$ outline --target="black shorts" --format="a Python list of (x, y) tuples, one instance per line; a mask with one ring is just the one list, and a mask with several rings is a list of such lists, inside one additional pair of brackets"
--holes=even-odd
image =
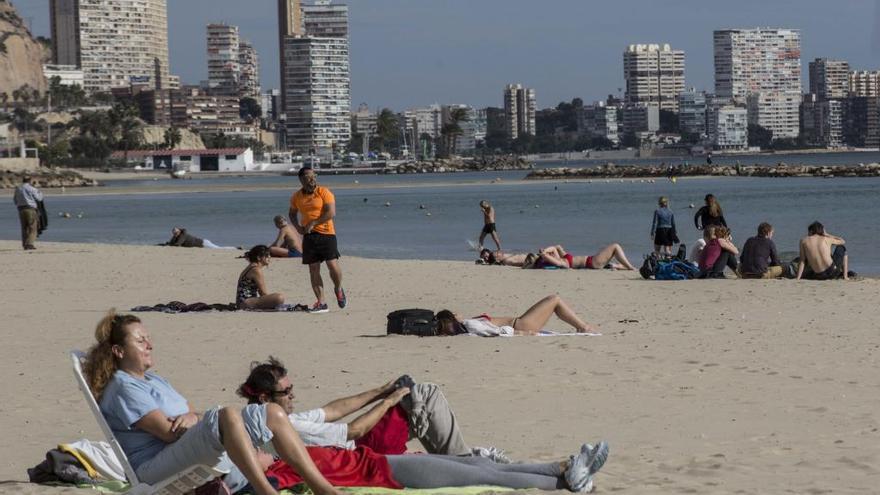
[(654, 245), (659, 246), (671, 246), (679, 241), (675, 232), (672, 228), (656, 228), (655, 232), (654, 241)]
[(484, 234), (490, 234), (496, 231), (496, 225), (493, 221), (493, 223), (489, 223), (485, 224), (482, 230), (483, 235)]
[(340, 256), (337, 246), (337, 239), (335, 235), (322, 234), (318, 233), (310, 233), (303, 236), (303, 252), (302, 256), (303, 264), (308, 265), (338, 259)]

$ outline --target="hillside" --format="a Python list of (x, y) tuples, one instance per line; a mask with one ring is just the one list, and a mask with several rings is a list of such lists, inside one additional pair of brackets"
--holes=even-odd
[(8, 95), (9, 101), (12, 101), (12, 92), (26, 85), (43, 93), (46, 89), (47, 84), (43, 74), (41, 61), (44, 54), (43, 48), (32, 36), (13, 6), (5, 0), (0, 0), (0, 92)]

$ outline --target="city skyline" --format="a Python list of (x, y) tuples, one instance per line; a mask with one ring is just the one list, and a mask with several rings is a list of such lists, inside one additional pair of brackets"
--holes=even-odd
[[(713, 90), (712, 34), (715, 29), (767, 26), (801, 30), (803, 66), (818, 56), (848, 61), (854, 70), (880, 68), (876, 55), (880, 47), (880, 2), (838, 2), (835, 17), (815, 16), (818, 0), (782, 0), (768, 4), (750, 0), (733, 5), (690, 5), (682, 0), (655, 5), (647, 0), (631, 1), (625, 17), (608, 2), (583, 3), (572, 0), (549, 1), (550, 7), (535, 11), (533, 2), (486, 0), (473, 6), (457, 0), (441, 3), (398, 0), (348, 0), (351, 23), (352, 106), (365, 102), (374, 107), (406, 108), (440, 102), (501, 106), (503, 85), (515, 80), (537, 90), (539, 109), (580, 96), (586, 103), (610, 94), (623, 95), (621, 52), (631, 43), (668, 43), (686, 52), (686, 85), (709, 91)], [(243, 36), (252, 39), (262, 61), (278, 60), (277, 0), (254, 0), (246, 6), (230, 0), (213, 0), (209, 10), (204, 0), (170, 1), (168, 6), (171, 71), (188, 84), (207, 79), (204, 42), (205, 25), (215, 21), (239, 25)], [(49, 0), (15, 2), (23, 17), (31, 21), (36, 35), (48, 36)], [(269, 62), (262, 67), (262, 84), (265, 89), (279, 87), (279, 67)], [(803, 71), (802, 88), (808, 88), (807, 71)]]

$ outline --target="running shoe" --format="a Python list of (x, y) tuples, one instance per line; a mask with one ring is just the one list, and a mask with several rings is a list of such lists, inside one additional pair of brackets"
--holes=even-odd
[(504, 451), (492, 446), (488, 447), (478, 447), (472, 448), (471, 456), (476, 457), (481, 457), (486, 458), (498, 464), (509, 464), (513, 461), (506, 455)]
[(593, 477), (604, 464), (607, 459), (609, 450), (606, 442), (603, 441), (594, 447), (589, 444), (583, 444), (577, 456), (571, 456), (569, 469), (566, 471), (565, 476), (566, 481), (573, 492), (587, 493), (593, 490)]
[(347, 299), (345, 294), (344, 289), (340, 288), (339, 290), (335, 291), (335, 296), (336, 294), (337, 301), (339, 308), (345, 308), (345, 307), (347, 303)]
[(328, 305), (325, 303), (316, 302), (309, 310), (309, 313), (313, 313), (318, 314), (323, 313), (327, 313), (329, 312)]

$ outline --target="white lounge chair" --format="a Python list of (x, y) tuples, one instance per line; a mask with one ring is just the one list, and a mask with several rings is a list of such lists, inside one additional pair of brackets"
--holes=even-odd
[(82, 362), (85, 356), (81, 351), (70, 351), (76, 381), (85, 398), (88, 405), (105, 437), (123, 468), (131, 487), (125, 495), (183, 495), (188, 493), (219, 475), (226, 474), (205, 465), (196, 465), (188, 467), (177, 474), (158, 483), (151, 485), (140, 481), (100, 410), (83, 374), (82, 367)]

